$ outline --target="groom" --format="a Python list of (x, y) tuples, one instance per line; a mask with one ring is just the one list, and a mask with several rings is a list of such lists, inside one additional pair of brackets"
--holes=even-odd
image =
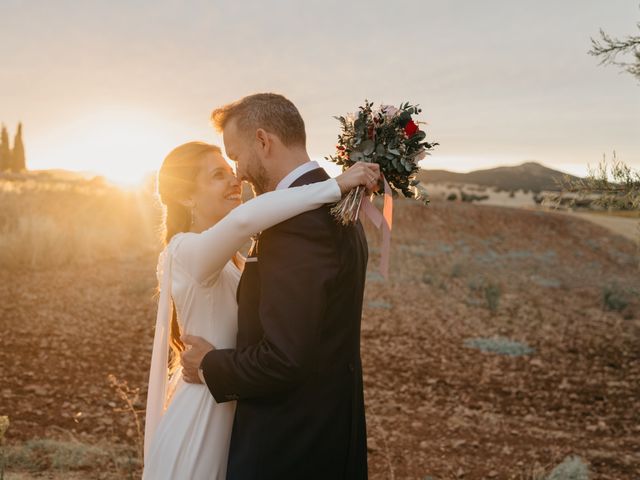
[[(262, 232), (252, 245), (238, 288), (238, 332), (236, 349), (216, 350), (201, 337), (185, 336), (183, 341), (193, 347), (182, 354), (183, 375), (188, 383), (205, 383), (217, 403), (238, 400), (231, 441), (227, 477), (232, 480), (335, 479), (367, 479), (366, 432), (360, 352), (360, 326), (368, 251), (361, 223), (346, 227), (333, 220), (328, 206), (297, 216)], [(226, 153), (236, 164), (239, 179), (249, 181), (257, 194), (322, 181), (330, 177), (307, 154), (304, 122), (293, 103), (281, 95), (264, 93), (248, 96), (214, 111), (211, 119), (223, 136)]]

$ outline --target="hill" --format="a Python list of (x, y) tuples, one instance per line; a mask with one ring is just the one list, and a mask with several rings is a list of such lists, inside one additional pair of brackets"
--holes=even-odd
[(488, 169), (477, 170), (466, 173), (451, 172), (446, 170), (422, 170), (417, 177), (424, 183), (439, 183), (450, 182), (474, 184), (490, 187), (497, 187), (504, 190), (527, 190), (540, 191), (545, 190), (556, 191), (560, 190), (555, 180), (559, 180), (565, 175), (575, 181), (578, 177), (546, 167), (536, 162), (527, 162), (516, 166), (505, 166)]

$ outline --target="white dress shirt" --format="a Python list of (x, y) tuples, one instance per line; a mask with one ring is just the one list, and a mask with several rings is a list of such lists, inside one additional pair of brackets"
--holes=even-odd
[(299, 178), (303, 175), (315, 169), (320, 168), (320, 165), (315, 161), (309, 161), (294, 169), (281, 180), (277, 185), (276, 190), (284, 189), (288, 188)]

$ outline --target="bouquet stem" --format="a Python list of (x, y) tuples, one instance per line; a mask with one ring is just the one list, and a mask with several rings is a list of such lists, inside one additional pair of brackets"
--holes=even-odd
[(332, 215), (343, 225), (345, 226), (354, 224), (358, 218), (361, 203), (365, 193), (365, 186), (360, 186), (353, 189), (334, 206), (331, 210)]

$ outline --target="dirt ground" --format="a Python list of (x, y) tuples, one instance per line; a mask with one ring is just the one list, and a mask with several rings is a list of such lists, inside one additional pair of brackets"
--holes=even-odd
[[(578, 217), (500, 207), (434, 201), (429, 207), (407, 202), (396, 202), (390, 281), (384, 283), (377, 272), (377, 240), (370, 231), (371, 256), (362, 330), (362, 353), (365, 375), (370, 479), (471, 479), (494, 478), (533, 479), (540, 470), (548, 471), (569, 455), (580, 455), (597, 480), (640, 479), (640, 279), (634, 242)], [(143, 410), (155, 315), (155, 257), (147, 255), (49, 271), (0, 271), (0, 415), (8, 415), (12, 421), (6, 436), (9, 446), (16, 448), (31, 439), (70, 437), (83, 442), (110, 442), (135, 449), (139, 438), (134, 417), (109, 381), (109, 374), (128, 385), (135, 410)], [(533, 350), (528, 355), (514, 356), (484, 352), (468, 346), (468, 339), (503, 337), (526, 344)], [(39, 473), (38, 478), (115, 478), (107, 468), (85, 469), (67, 474)], [(36, 478), (8, 465), (9, 479)]]
[(633, 218), (627, 217), (621, 217), (610, 215), (603, 213), (579, 212), (561, 212), (571, 215), (577, 215), (602, 226), (614, 233), (628, 238), (633, 241), (637, 241), (640, 237), (640, 217)]

